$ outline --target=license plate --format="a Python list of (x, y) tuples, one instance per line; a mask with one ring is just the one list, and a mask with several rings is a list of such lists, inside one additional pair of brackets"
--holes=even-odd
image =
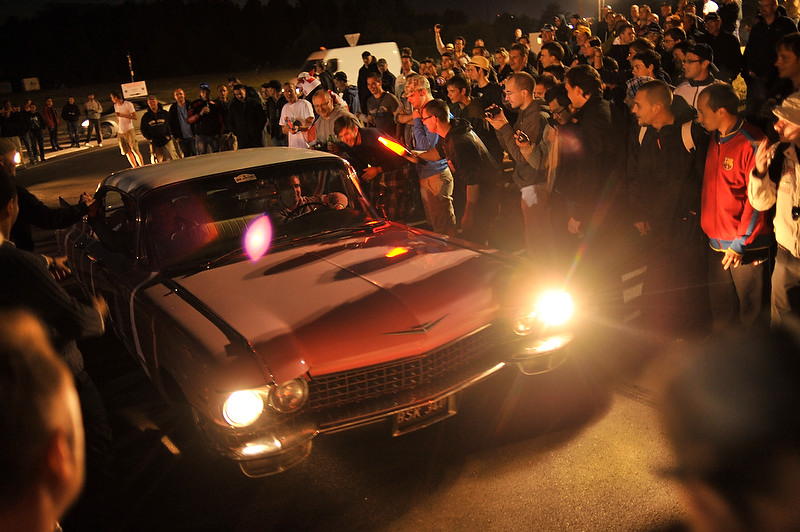
[(423, 428), (456, 414), (456, 403), (455, 394), (443, 398), (410, 408), (404, 410), (394, 414), (393, 421), (392, 435), (397, 436)]

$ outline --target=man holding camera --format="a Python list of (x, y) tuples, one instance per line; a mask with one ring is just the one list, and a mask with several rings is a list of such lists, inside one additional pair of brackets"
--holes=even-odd
[(541, 256), (543, 251), (553, 249), (553, 238), (548, 217), (547, 202), (549, 191), (547, 180), (549, 163), (548, 156), (535, 149), (526, 158), (519, 146), (531, 143), (536, 147), (544, 147), (543, 136), (547, 121), (547, 114), (543, 109), (543, 102), (533, 98), (535, 82), (533, 77), (525, 72), (516, 72), (506, 80), (505, 89), (506, 98), (513, 109), (519, 113), (513, 128), (506, 118), (502, 109), (498, 107), (492, 107), (487, 110), (487, 118), (494, 129), (503, 148), (516, 163), (512, 176), (514, 183), (519, 187), (521, 196), (521, 209), (525, 230), (526, 249), (531, 257)]

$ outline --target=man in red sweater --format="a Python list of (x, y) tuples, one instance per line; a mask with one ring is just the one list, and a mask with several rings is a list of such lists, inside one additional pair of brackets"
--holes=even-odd
[(701, 210), (701, 227), (710, 240), (709, 244), (714, 252), (709, 255), (709, 290), (715, 331), (731, 326), (748, 327), (767, 324), (765, 312), (762, 321), (762, 299), (768, 267), (769, 250), (774, 240), (771, 219), (766, 213), (755, 210), (748, 201), (747, 190), (749, 175), (754, 165), (757, 146), (764, 136), (761, 130), (745, 121), (737, 112), (739, 100), (731, 85), (722, 82), (710, 86), (701, 93), (697, 101), (698, 117), (701, 123), (713, 136), (708, 150), (704, 175)]

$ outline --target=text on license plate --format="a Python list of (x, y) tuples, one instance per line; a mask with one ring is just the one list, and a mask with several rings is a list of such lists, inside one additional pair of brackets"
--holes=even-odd
[(447, 418), (457, 413), (456, 407), (455, 394), (449, 396), (398, 412), (394, 415), (392, 433), (393, 436), (398, 436), (419, 429), (423, 428)]

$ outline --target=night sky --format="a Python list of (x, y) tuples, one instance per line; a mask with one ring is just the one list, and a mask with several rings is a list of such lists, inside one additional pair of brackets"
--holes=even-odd
[[(434, 11), (443, 11), (447, 9), (461, 9), (477, 18), (485, 20), (500, 13), (507, 12), (513, 14), (524, 14), (537, 19), (550, 0), (434, 0), (405, 0), (419, 13)], [(0, 5), (0, 21), (4, 21), (10, 14), (25, 18), (35, 15), (37, 11), (50, 3), (75, 3), (76, 0), (63, 1), (57, 0), (1, 0)], [(580, 2), (583, 1), (584, 16), (596, 16), (597, 2), (591, 0), (557, 0), (564, 13), (578, 12), (580, 6)], [(110, 4), (121, 4), (124, 0), (81, 0), (81, 3)], [(245, 0), (234, 0), (235, 3), (244, 4)]]

